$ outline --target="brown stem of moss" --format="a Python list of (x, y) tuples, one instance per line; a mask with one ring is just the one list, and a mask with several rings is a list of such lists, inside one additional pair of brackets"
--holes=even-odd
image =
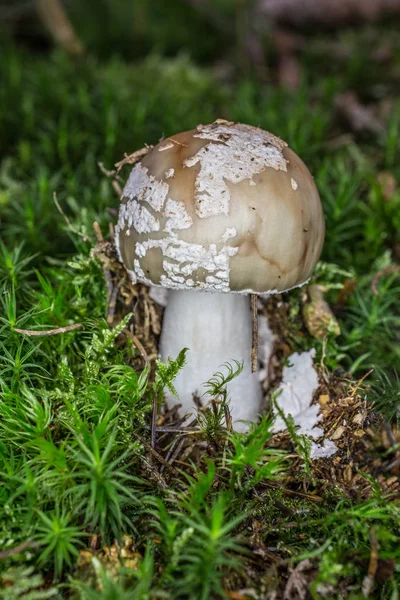
[(252, 324), (252, 339), (251, 362), (251, 370), (254, 374), (258, 369), (258, 319), (257, 298), (257, 294), (251, 294), (251, 302)]

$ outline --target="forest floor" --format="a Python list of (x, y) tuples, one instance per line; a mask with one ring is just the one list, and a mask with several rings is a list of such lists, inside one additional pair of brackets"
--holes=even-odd
[[(298, 54), (300, 83), (295, 90), (276, 84), (273, 68), (263, 81), (255, 75), (235, 75), (222, 68), (197, 67), (187, 56), (168, 59), (153, 55), (134, 64), (115, 57), (105, 62), (91, 57), (78, 64), (59, 52), (33, 55), (11, 44), (0, 55), (0, 130), (2, 160), (0, 170), (0, 597), (5, 600), (21, 598), (144, 599), (350, 599), (373, 598), (396, 600), (400, 597), (400, 430), (398, 426), (400, 383), (396, 370), (400, 357), (400, 190), (399, 137), (400, 42), (395, 32), (367, 28), (314, 39)], [(306, 162), (320, 191), (326, 222), (326, 244), (311, 283), (323, 293), (324, 304), (303, 288), (265, 302), (262, 309), (276, 335), (267, 398), (270, 403), (289, 355), (314, 349), (320, 384), (313, 401), (320, 404), (324, 436), (336, 443), (337, 452), (329, 458), (311, 459), (309, 439), (299, 434), (290, 419), (286, 433), (274, 434), (271, 410), (246, 435), (231, 432), (223, 398), (229, 369), (219, 373), (209, 408), (188, 424), (161, 405), (163, 392), (184, 365), (183, 353), (166, 364), (156, 359), (162, 311), (142, 285), (133, 286), (114, 257), (110, 227), (115, 223), (119, 197), (105, 172), (126, 154), (169, 135), (220, 118), (261, 126), (283, 138)], [(160, 401), (156, 447), (150, 446), (153, 402)]]

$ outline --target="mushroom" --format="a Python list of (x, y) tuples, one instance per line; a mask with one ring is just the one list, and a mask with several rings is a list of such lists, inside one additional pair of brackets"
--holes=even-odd
[(243, 372), (229, 384), (230, 404), (234, 426), (238, 431), (246, 428), (242, 421), (255, 421), (260, 410), (262, 394), (257, 374), (251, 372), (250, 359), (252, 339), (250, 295), (279, 293), (304, 284), (309, 278), (320, 255), (324, 238), (324, 220), (319, 196), (312, 177), (304, 163), (281, 139), (259, 128), (220, 119), (215, 122), (165, 139), (149, 151), (133, 168), (122, 195), (116, 234), (117, 252), (133, 280), (170, 289), (169, 300), (165, 310), (160, 345), (161, 358), (176, 356), (184, 346), (189, 349), (186, 365), (174, 382), (180, 400), (167, 396), (168, 401), (182, 404), (182, 414), (193, 411), (195, 392), (200, 396), (205, 392), (204, 384), (221, 364), (234, 358), (244, 362)]

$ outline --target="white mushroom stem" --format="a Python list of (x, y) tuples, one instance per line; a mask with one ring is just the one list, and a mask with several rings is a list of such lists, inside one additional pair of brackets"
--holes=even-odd
[(168, 392), (167, 399), (170, 406), (177, 403), (182, 404), (181, 415), (194, 412), (193, 394), (197, 393), (203, 403), (208, 402), (210, 398), (202, 395), (207, 391), (203, 384), (226, 362), (235, 359), (244, 362), (243, 372), (228, 385), (231, 412), (235, 429), (242, 432), (248, 428), (238, 421), (256, 421), (259, 413), (262, 395), (258, 374), (251, 372), (251, 363), (252, 335), (250, 301), (248, 296), (230, 293), (216, 293), (174, 290), (170, 292), (164, 316), (160, 347), (161, 356), (164, 361), (170, 356), (175, 358), (184, 347), (188, 348), (187, 363), (173, 383), (179, 395), (179, 401)]

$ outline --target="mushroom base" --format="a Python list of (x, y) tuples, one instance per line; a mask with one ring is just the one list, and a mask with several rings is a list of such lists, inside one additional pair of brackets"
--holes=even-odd
[(165, 310), (160, 345), (161, 358), (165, 361), (170, 357), (176, 357), (183, 348), (188, 348), (187, 363), (178, 375), (174, 383), (180, 399), (167, 392), (168, 405), (181, 404), (180, 414), (184, 415), (195, 411), (194, 394), (198, 395), (202, 404), (206, 404), (211, 399), (204, 395), (206, 391), (204, 384), (228, 361), (235, 359), (244, 363), (243, 371), (228, 386), (230, 405), (234, 429), (238, 431), (245, 431), (248, 427), (239, 421), (256, 421), (261, 406), (262, 392), (257, 373), (251, 373), (251, 353), (252, 339), (250, 301), (249, 297), (236, 294), (173, 290), (169, 294), (168, 304)]

